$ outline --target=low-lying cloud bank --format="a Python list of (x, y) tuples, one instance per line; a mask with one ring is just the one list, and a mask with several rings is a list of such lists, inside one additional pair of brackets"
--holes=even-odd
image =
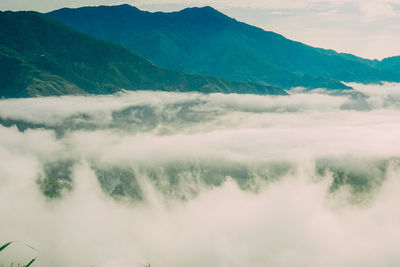
[(75, 97), (58, 97), (0, 100), (0, 210), (1, 214), (0, 241), (21, 240), (38, 248), (40, 252), (29, 251), (17, 243), (0, 254), (0, 264), (8, 265), (11, 261), (24, 263), (38, 254), (37, 266), (142, 266), (148, 263), (155, 266), (398, 266), (400, 262), (397, 250), (400, 244), (400, 213), (398, 209), (400, 179), (400, 92), (399, 84), (365, 85), (352, 84), (363, 95), (332, 96), (316, 92), (307, 94), (299, 92), (289, 96), (268, 96), (149, 92), (127, 92), (111, 96)]

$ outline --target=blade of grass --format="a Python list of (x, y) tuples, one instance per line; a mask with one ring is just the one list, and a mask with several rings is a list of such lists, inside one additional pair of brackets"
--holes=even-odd
[(26, 246), (32, 249), (33, 250), (34, 250), (38, 252), (41, 252), (39, 250), (33, 247), (32, 246), (27, 244), (23, 242), (20, 243), (22, 243)]
[(5, 248), (9, 246), (12, 242), (9, 242), (0, 247), (0, 251), (4, 250)]
[(37, 259), (36, 258), (32, 259), (27, 265), (24, 266), (27, 267), (28, 267)]

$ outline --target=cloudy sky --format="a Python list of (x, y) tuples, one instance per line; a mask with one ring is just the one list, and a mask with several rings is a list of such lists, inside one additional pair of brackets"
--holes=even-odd
[(145, 10), (154, 11), (158, 10), (173, 11), (192, 6), (199, 6), (210, 5), (239, 20), (270, 30), (280, 33), (291, 39), (303, 42), (314, 46), (334, 49), (340, 52), (353, 53), (363, 57), (380, 59), (389, 56), (400, 55), (400, 0), (269, 0), (146, 0), (127, 0), (123, 1), (103, 0), (0, 0), (0, 10), (29, 10), (48, 11), (64, 7), (75, 7), (91, 5), (115, 5), (125, 3), (131, 4)]

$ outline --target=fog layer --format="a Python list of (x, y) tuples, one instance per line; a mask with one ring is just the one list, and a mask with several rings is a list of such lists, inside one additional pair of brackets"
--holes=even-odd
[(143, 266), (148, 263), (155, 267), (202, 266), (291, 266), (399, 266), (400, 228), (400, 211), (397, 206), (400, 200), (400, 84), (368, 85), (351, 84), (360, 93), (341, 96), (327, 95), (323, 89), (304, 94), (301, 89), (294, 89), (291, 96), (270, 96), (151, 92), (125, 92), (110, 96), (75, 96), (0, 100), (0, 242), (19, 240), (34, 246), (39, 252), (29, 249), (17, 242), (0, 254), (0, 264), (24, 263), (37, 256), (36, 266)]

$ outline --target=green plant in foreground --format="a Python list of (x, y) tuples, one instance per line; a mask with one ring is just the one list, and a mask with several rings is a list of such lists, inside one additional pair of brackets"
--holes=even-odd
[[(0, 247), (0, 252), (7, 248), (7, 247), (13, 243), (15, 243), (15, 241), (10, 241), (12, 242), (9, 242), (5, 244)], [(35, 262), (36, 258), (33, 258), (28, 264), (21, 266), (24, 267), (28, 267), (30, 266)], [(26, 246), (32, 249), (37, 251), (37, 249), (33, 248), (33, 247), (26, 244), (23, 244)], [(14, 266), (12, 262), (10, 267)], [(19, 267), (20, 267), (20, 264), (16, 265)]]

